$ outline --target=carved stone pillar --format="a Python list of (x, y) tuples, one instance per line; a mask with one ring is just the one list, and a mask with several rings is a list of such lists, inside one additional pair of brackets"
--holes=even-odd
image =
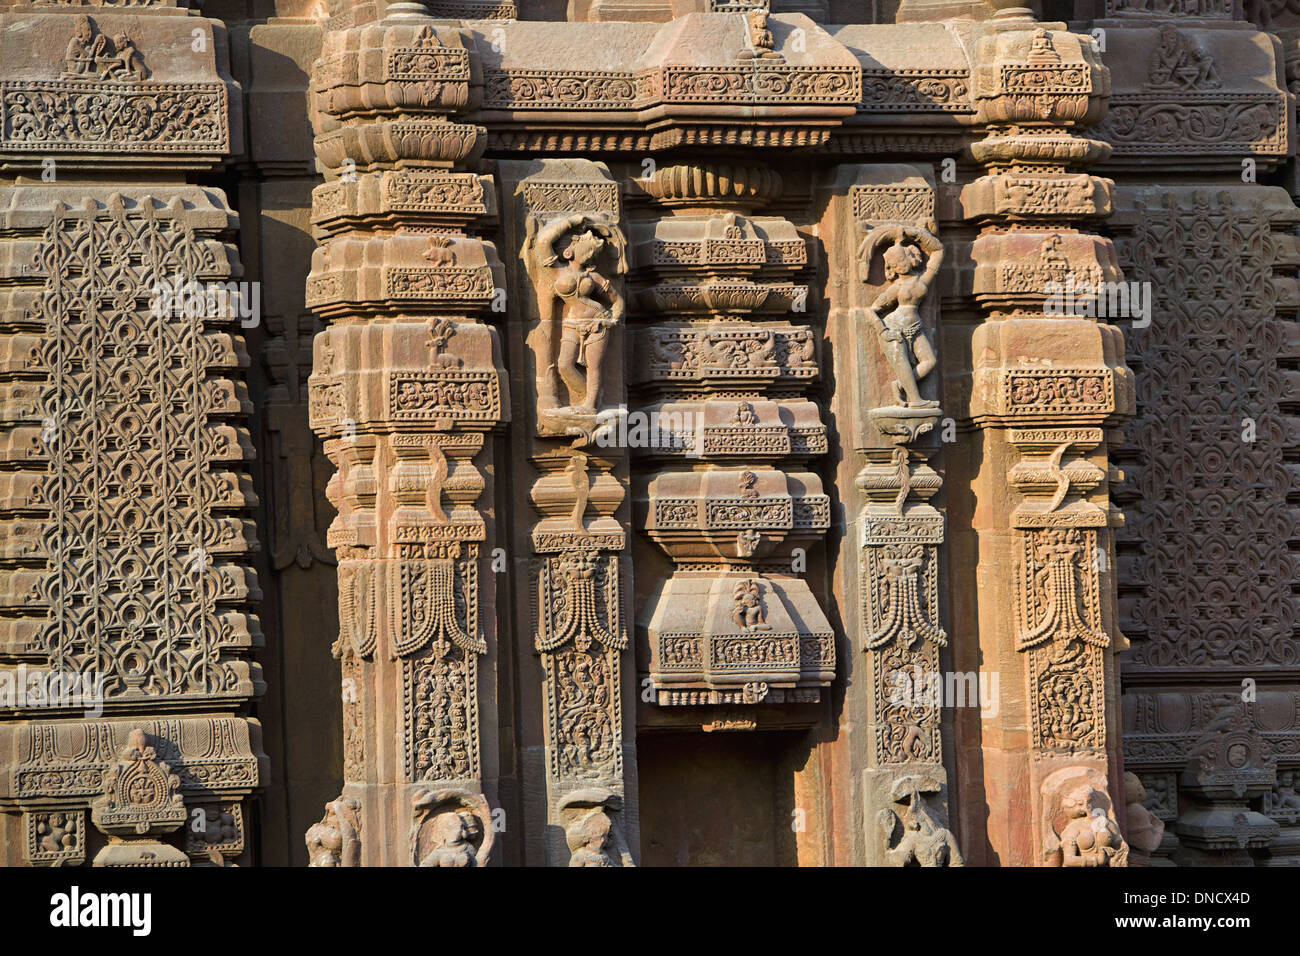
[(470, 56), (457, 29), (436, 26), (418, 5), (398, 4), (380, 21), (328, 33), (313, 78), (318, 156), (330, 175), (313, 196), (313, 221), (322, 238), (307, 285), (307, 304), (331, 324), (315, 339), (310, 418), (338, 470), (327, 491), (339, 512), (327, 535), (339, 558), (340, 636), (333, 649), (343, 668), (345, 779), (343, 795), (306, 835), (313, 865), (484, 865), (495, 840), (496, 742), (480, 713), (496, 707), (494, 582), (484, 550), (494, 539), (486, 434), (505, 420), (506, 391), (495, 330), (477, 320), (501, 300), (502, 270), (493, 245), (470, 234), (495, 216), (493, 180), (465, 169), (482, 150), (483, 130), (450, 117), (474, 103)]
[(523, 707), (541, 719), (525, 717), (523, 779), (545, 783), (525, 787), (525, 860), (555, 866), (632, 866), (636, 844), (634, 733), (623, 717), (631, 709), (632, 675), (625, 664), (630, 563), (622, 556), (627, 546), (626, 463), (623, 451), (597, 443), (596, 435), (623, 403), (627, 252), (617, 185), (603, 165), (581, 159), (499, 163), (505, 210), (504, 244), (512, 251), (510, 356), (526, 383), (511, 443), (515, 460), (530, 463), (536, 475), (514, 483), (514, 504), (520, 515), (532, 509), (541, 520), (516, 523), (514, 581), (520, 622), (528, 622), (533, 647), (517, 644)]
[[(935, 234), (936, 196), (932, 173), (910, 165), (840, 166), (819, 191), (826, 208), (818, 231), (828, 252), (828, 335), (837, 356), (837, 385), (832, 405), (846, 453), (837, 472), (847, 512), (839, 590), (846, 597), (840, 610), (853, 647), (865, 661), (863, 675), (848, 692), (849, 707), (862, 714), (868, 738), (862, 781), (860, 824), (866, 863), (874, 865), (962, 866), (962, 856), (947, 825), (947, 775), (941, 727), (945, 680), (940, 658), (948, 636), (940, 620), (940, 555), (944, 537), (944, 515), (932, 502), (942, 483), (936, 460), (942, 418), (935, 349), (940, 269), (946, 253)], [(964, 706), (977, 706), (975, 694)]]
[(240, 89), (228, 79), (224, 26), (169, 5), (136, 10), (52, 5), (0, 16), (0, 61), (8, 65), (0, 150), (0, 243), (6, 278), (0, 376), (5, 420), (0, 430), (4, 475), (0, 482), (0, 805), (0, 863), (188, 866), (249, 861), (246, 804), (266, 773), (258, 723), (243, 715), (263, 689), (259, 667), (247, 659), (262, 637), (249, 605), (261, 597), (248, 555), (257, 545), (248, 511), (257, 503), (244, 465), (252, 455), (245, 420), (251, 409), (240, 374), (247, 361), (241, 336), (240, 262), (228, 240), (236, 221), (220, 190), (184, 185), (186, 171), (210, 170), (241, 149)]
[[(1107, 465), (1108, 426), (1133, 412), (1132, 384), (1118, 330), (1088, 315), (1060, 314), (1061, 289), (1120, 279), (1110, 241), (1080, 231), (1086, 222), (1109, 211), (1110, 183), (1078, 171), (1106, 154), (1105, 146), (1071, 132), (1099, 119), (1109, 80), (1087, 39), (1025, 21), (992, 25), (978, 42), (974, 84), (979, 116), (989, 132), (971, 151), (988, 172), (960, 190), (962, 213), (978, 229), (959, 279), (984, 319), (965, 336), (954, 329), (955, 352), (969, 356), (969, 386), (960, 388), (964, 425), (977, 430), (967, 458), (950, 469), (972, 484), (960, 510), (972, 533), (955, 535), (955, 556), (975, 569), (952, 593), (966, 595), (952, 613), (955, 668), (998, 670), (1001, 693), (997, 715), (958, 713), (959, 768), (966, 780), (982, 782), (983, 806), (974, 787), (961, 809), (968, 856), (984, 864), (1093, 866), (1122, 865), (1128, 853), (1118, 827), (1124, 803), (1119, 757), (1118, 689), (1114, 653), (1126, 646), (1116, 624), (1112, 529), (1121, 519), (1108, 502), (1108, 485), (1120, 476)], [(1094, 815), (1109, 823), (1093, 835)]]

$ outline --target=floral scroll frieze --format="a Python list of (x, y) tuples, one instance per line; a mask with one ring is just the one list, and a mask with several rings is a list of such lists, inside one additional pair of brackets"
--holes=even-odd
[(1214, 153), (1283, 155), (1287, 154), (1290, 117), (1283, 92), (1244, 93), (1219, 92), (1170, 94), (1138, 93), (1113, 95), (1105, 118), (1095, 131), (1098, 137), (1110, 143), (1116, 156), (1183, 156), (1193, 143), (1197, 153)]
[(864, 113), (883, 112), (937, 112), (970, 113), (975, 111), (970, 98), (970, 72), (965, 69), (952, 69), (938, 70), (917, 68), (882, 71), (864, 69), (862, 77), (862, 98), (857, 110)]
[(159, 83), (69, 79), (34, 82), (11, 80), (0, 83), (1, 151), (69, 151), (103, 153), (156, 153), (179, 152), (226, 153), (229, 149), (227, 89), (224, 83)]

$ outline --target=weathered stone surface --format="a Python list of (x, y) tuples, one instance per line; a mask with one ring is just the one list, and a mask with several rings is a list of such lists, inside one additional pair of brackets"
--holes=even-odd
[[(1300, 673), (1291, 582), (1297, 281), (1294, 87), (1300, 89), (1300, 17), (1284, 3), (1077, 1), (1071, 27), (996, 0), (609, 0), (283, 1), (255, 6), (0, 0), (0, 863), (33, 865), (620, 866), (733, 862), (893, 866), (1290, 865), (1300, 858)], [(27, 679), (52, 670), (101, 690), (90, 706)]]
[[(256, 723), (238, 715), (263, 688), (260, 668), (248, 659), (262, 637), (251, 607), (262, 596), (249, 559), (257, 538), (248, 514), (258, 503), (244, 469), (253, 452), (243, 423), (252, 410), (240, 370), (247, 364), (236, 312), (185, 309), (181, 297), (196, 285), (225, 294), (240, 268), (231, 237), (237, 221), (219, 191), (166, 182), (169, 169), (210, 167), (241, 148), (242, 101), (227, 72), (223, 25), (166, 11), (51, 9), (4, 14), (2, 56), (17, 71), (5, 77), (3, 149), (7, 168), (39, 169), (42, 183), (5, 186), (7, 354), (25, 357), (8, 368), (6, 447), (24, 450), (6, 490), (8, 624), (4, 640), (5, 673), (11, 680), (26, 668), (94, 681), (96, 699), (50, 709), (51, 700), (5, 701), (7, 714), (30, 722), (7, 725), (6, 808), (57, 807), (63, 822), (26, 814), (41, 840), (26, 847), (31, 862), (49, 861), (53, 842), (79, 861), (113, 854), (119, 820), (159, 838), (217, 799), (224, 817), (205, 848), (184, 844), (201, 863), (245, 859), (243, 802), (267, 776)], [(129, 737), (160, 780), (180, 779), (166, 800), (155, 786), (123, 789), (111, 766)], [(75, 171), (93, 167), (118, 183), (76, 184)], [(7, 863), (22, 860), (23, 845), (9, 842), (2, 850)], [(176, 863), (190, 862), (174, 844), (166, 851)], [(114, 721), (77, 718), (107, 709)], [(86, 806), (98, 833), (85, 828)]]

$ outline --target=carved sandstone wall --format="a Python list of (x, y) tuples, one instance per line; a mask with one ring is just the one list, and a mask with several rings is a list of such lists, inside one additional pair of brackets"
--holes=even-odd
[[(1250, 24), (1228, 3), (1188, 12), (1089, 0), (1032, 10), (1001, 2), (801, 0), (437, 0), (415, 3), (210, 0), (202, 15), (168, 1), (130, 6), (0, 3), (4, 439), (0, 679), (35, 669), (105, 676), (103, 713), (0, 699), (0, 861), (17, 864), (628, 865), (732, 862), (902, 866), (1280, 863), (1296, 857), (1300, 723), (1289, 553), (1295, 240), (1291, 13), (1259, 4)], [(1063, 313), (1053, 289), (1150, 282), (1148, 322), (1083, 294)], [(257, 317), (170, 294), (241, 279), (257, 283)]]
[(242, 151), (242, 92), (227, 73), (227, 39), (221, 23), (163, 5), (147, 9), (41, 7), (0, 13), (0, 55), (8, 66), (3, 105), (5, 324), (4, 636), (0, 648), (5, 677), (47, 694), (7, 696), (0, 733), (0, 802), (6, 810), (2, 860), (8, 864), (182, 865), (250, 861), (249, 800), (269, 769), (248, 706), (264, 689), (260, 667), (249, 658), (263, 640), (252, 607), (262, 597), (250, 558), (258, 537), (248, 513), (258, 504), (245, 465), (253, 457), (246, 421), (253, 407), (241, 378), (247, 364), (238, 311), (207, 299), (241, 272), (232, 238), (238, 221), (221, 189), (186, 184), (185, 178)]

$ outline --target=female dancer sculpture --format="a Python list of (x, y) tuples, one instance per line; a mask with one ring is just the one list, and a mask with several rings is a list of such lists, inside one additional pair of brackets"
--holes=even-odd
[[(592, 414), (601, 406), (602, 364), (608, 348), (609, 332), (624, 318), (625, 302), (611, 281), (596, 270), (595, 261), (608, 244), (617, 252), (616, 275), (626, 271), (626, 257), (622, 235), (608, 223), (580, 214), (557, 218), (539, 231), (533, 250), (535, 280), (538, 285), (540, 311), (544, 326), (551, 317), (557, 300), (560, 305), (561, 332), (557, 359), (558, 372), (569, 392), (570, 406), (583, 413)], [(555, 244), (568, 233), (573, 235), (562, 255), (556, 252)], [(539, 367), (539, 392), (544, 402), (547, 390), (541, 389), (540, 377), (550, 371)], [(549, 333), (545, 346), (550, 350)]]

